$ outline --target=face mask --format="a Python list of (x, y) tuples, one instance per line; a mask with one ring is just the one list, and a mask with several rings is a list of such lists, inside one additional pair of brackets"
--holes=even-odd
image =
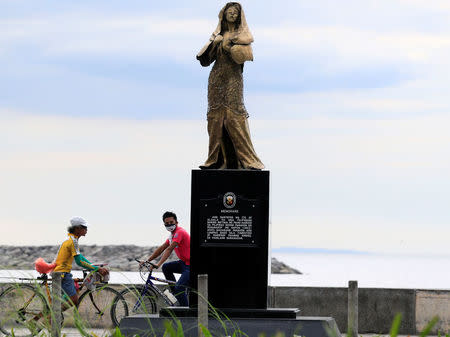
[(171, 231), (175, 230), (176, 226), (175, 224), (173, 225), (165, 225), (167, 230), (170, 232), (173, 232)]

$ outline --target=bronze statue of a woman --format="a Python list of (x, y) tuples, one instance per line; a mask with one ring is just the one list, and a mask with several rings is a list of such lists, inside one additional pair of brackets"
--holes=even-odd
[(208, 111), (207, 115), (209, 140), (209, 151), (207, 161), (199, 168), (206, 169), (263, 169), (264, 166), (256, 154), (251, 141), (247, 118), (248, 114), (244, 105), (243, 94), (243, 62), (253, 60), (251, 44), (253, 41), (253, 37), (248, 28), (244, 13), (240, 4), (236, 2), (230, 2), (220, 11), (218, 26), (211, 36), (208, 42), (196, 56), (202, 66), (208, 66), (215, 61), (208, 80)]

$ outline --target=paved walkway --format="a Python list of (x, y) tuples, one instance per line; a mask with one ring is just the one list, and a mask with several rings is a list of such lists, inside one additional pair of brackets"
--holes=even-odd
[[(61, 332), (61, 336), (64, 337), (85, 337), (75, 328), (63, 328)], [(112, 330), (98, 329), (91, 329), (90, 328), (89, 333), (96, 337), (104, 337), (111, 336), (112, 332)], [(37, 337), (50, 337), (51, 335), (50, 331), (44, 330), (42, 331), (41, 331)], [(1, 334), (0, 332), (0, 336), (4, 336)]]
[[(64, 337), (83, 337), (76, 328), (64, 328), (62, 331), (61, 336)], [(93, 329), (89, 331), (97, 337), (106, 337), (111, 335), (111, 330), (97, 329)], [(389, 334), (384, 334), (380, 335), (375, 333), (371, 334), (359, 334), (360, 337), (389, 337)], [(410, 335), (398, 335), (398, 337), (416, 337), (418, 336)], [(347, 337), (347, 335), (342, 333), (342, 337)], [(438, 336), (433, 336), (429, 336), (426, 337), (436, 337)]]
[[(62, 331), (61, 336), (72, 337), (83, 337), (77, 329), (73, 328), (64, 328)], [(97, 337), (103, 337), (110, 336), (112, 332), (110, 331), (112, 330), (96, 329), (92, 329), (88, 332), (90, 333)]]

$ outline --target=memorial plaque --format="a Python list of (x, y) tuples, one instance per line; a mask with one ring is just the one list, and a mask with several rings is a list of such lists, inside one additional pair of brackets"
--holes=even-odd
[[(197, 274), (208, 274), (208, 291), (210, 304), (218, 308), (248, 308), (263, 309), (267, 308), (268, 258), (269, 177), (269, 171), (241, 170), (192, 170), (191, 220), (191, 284), (196, 290)], [(191, 291), (190, 302), (191, 307), (196, 305), (196, 293)]]
[(212, 246), (216, 245), (231, 246), (239, 245), (248, 246), (252, 246), (256, 244), (256, 239), (257, 227), (253, 225), (258, 222), (261, 203), (256, 199), (249, 199), (241, 195), (237, 195), (233, 192), (227, 192), (212, 199), (201, 199), (199, 211), (200, 215), (200, 242), (201, 246)]

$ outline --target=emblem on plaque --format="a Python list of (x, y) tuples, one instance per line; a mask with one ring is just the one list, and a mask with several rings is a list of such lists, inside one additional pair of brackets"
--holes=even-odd
[(232, 192), (227, 192), (226, 194), (225, 192), (223, 199), (223, 203), (226, 208), (233, 208), (236, 204), (236, 195)]

